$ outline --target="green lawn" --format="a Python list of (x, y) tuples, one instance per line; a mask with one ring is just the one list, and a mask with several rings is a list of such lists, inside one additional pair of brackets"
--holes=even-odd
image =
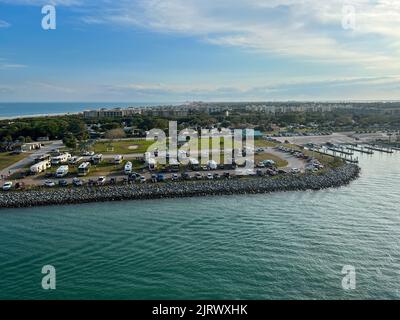
[(111, 142), (112, 149), (110, 146), (110, 142), (106, 141), (97, 142), (93, 145), (92, 149), (95, 153), (108, 154), (119, 154), (123, 155), (125, 154), (144, 153), (147, 151), (148, 147), (155, 143), (154, 141), (149, 141), (143, 140), (136, 139), (132, 140), (124, 140)]
[(262, 161), (268, 160), (272, 160), (276, 163), (277, 167), (285, 167), (289, 164), (288, 163), (286, 160), (282, 159), (279, 157), (269, 153), (262, 153), (254, 156), (255, 158), (255, 162), (256, 164)]
[(0, 153), (0, 170), (2, 170), (14, 164), (28, 156), (30, 154), (24, 153), (23, 153), (16, 155), (11, 155), (11, 153)]
[(255, 140), (254, 145), (255, 143), (255, 147), (275, 147), (279, 144), (276, 142), (264, 140)]

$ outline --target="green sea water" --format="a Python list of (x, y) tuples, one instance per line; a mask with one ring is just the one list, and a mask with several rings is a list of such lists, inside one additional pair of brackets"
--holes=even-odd
[[(378, 153), (373, 156), (360, 155), (363, 176), (349, 186), (321, 191), (277, 193), (273, 194), (229, 196), (106, 203), (21, 209), (0, 210), (0, 299), (366, 299), (400, 299), (400, 153), (391, 155)], [(50, 264), (56, 268), (56, 290), (48, 291), (41, 289), (42, 267)], [(345, 264), (356, 267), (356, 290), (345, 291), (342, 287), (342, 268)]]

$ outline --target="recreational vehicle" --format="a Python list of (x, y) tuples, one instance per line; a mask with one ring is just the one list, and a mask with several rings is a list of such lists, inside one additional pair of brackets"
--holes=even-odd
[(132, 171), (133, 167), (132, 162), (127, 162), (125, 165), (124, 169), (124, 173), (127, 175), (131, 173), (132, 173)]
[(73, 157), (71, 157), (68, 161), (69, 164), (74, 165), (78, 164), (79, 163), (83, 160), (83, 157), (75, 156)]
[(199, 169), (199, 161), (195, 158), (190, 158), (189, 161), (189, 163), (192, 168), (192, 169), (197, 170)]
[(123, 160), (123, 156), (121, 155), (116, 155), (114, 158), (114, 164), (116, 165), (121, 164)]
[(45, 161), (50, 161), (51, 159), (51, 155), (47, 154), (42, 154), (44, 155), (41, 155), (36, 158), (35, 159), (35, 163), (37, 163)]
[(85, 176), (89, 173), (91, 165), (89, 162), (85, 162), (81, 164), (78, 168), (78, 175), (81, 176)]
[(70, 158), (71, 158), (71, 154), (67, 153), (65, 153), (58, 156), (52, 157), (51, 160), (51, 164), (54, 165), (67, 163)]
[(208, 160), (207, 167), (211, 170), (216, 170), (218, 167), (218, 165), (216, 161), (212, 160), (210, 160), (209, 162)]
[(149, 170), (155, 170), (157, 166), (157, 162), (155, 158), (153, 157), (152, 156), (150, 152), (146, 152), (144, 155), (144, 157), (145, 163)]
[(91, 157), (91, 162), (95, 165), (101, 163), (103, 159), (103, 155), (101, 154), (97, 154)]
[(30, 169), (31, 173), (36, 174), (40, 173), (50, 168), (51, 166), (51, 162), (47, 160), (34, 164)]
[(180, 165), (178, 161), (174, 159), (169, 159), (169, 165), (172, 171), (175, 172), (179, 171)]
[(157, 166), (157, 163), (155, 159), (153, 158), (149, 158), (146, 162), (148, 166), (149, 170), (155, 170)]
[(66, 165), (62, 166), (60, 166), (57, 170), (55, 175), (57, 178), (61, 178), (66, 176), (67, 175), (69, 171), (69, 167)]

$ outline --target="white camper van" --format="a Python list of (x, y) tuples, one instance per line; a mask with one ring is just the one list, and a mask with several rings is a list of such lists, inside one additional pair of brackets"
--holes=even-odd
[(121, 164), (123, 160), (123, 156), (121, 155), (116, 155), (114, 158), (114, 164), (116, 165)]
[(69, 171), (69, 167), (66, 165), (64, 166), (60, 166), (57, 170), (55, 175), (57, 178), (61, 178), (66, 176), (67, 175)]
[(45, 160), (35, 164), (30, 168), (31, 173), (36, 174), (40, 173), (50, 168), (51, 168), (51, 162), (49, 160)]
[(208, 160), (207, 167), (211, 170), (216, 170), (218, 167), (218, 165), (216, 161), (212, 160), (210, 160), (209, 162)]
[(133, 167), (132, 162), (127, 162), (125, 165), (124, 169), (124, 173), (127, 175), (132, 173), (132, 171)]
[(157, 166), (157, 163), (155, 159), (153, 158), (149, 158), (147, 161), (147, 163), (149, 170), (155, 170)]
[(157, 166), (157, 162), (155, 158), (152, 157), (150, 152), (146, 152), (144, 155), (146, 165), (148, 166), (149, 170), (155, 170)]

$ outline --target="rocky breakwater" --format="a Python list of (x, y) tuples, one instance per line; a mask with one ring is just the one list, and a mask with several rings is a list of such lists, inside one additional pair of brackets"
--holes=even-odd
[(228, 179), (189, 181), (183, 181), (126, 185), (114, 185), (94, 187), (41, 189), (12, 192), (0, 192), (0, 208), (15, 208), (50, 205), (57, 205), (109, 201), (150, 199), (218, 195), (245, 194), (255, 194), (282, 191), (318, 190), (346, 185), (359, 176), (360, 168), (352, 164), (346, 164), (335, 169), (331, 169), (319, 174), (287, 175), (276, 177), (247, 177)]

